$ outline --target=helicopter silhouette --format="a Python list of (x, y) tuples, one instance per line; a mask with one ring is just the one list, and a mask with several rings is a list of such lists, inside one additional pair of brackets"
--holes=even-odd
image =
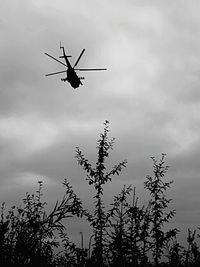
[(80, 87), (78, 86), (83, 85), (81, 81), (82, 79), (83, 81), (84, 77), (79, 77), (76, 72), (77, 71), (95, 71), (108, 70), (105, 68), (76, 68), (76, 67), (80, 60), (82, 56), (85, 51), (85, 49), (83, 49), (73, 66), (73, 68), (68, 59), (70, 56), (65, 54), (65, 48), (60, 44), (60, 48), (62, 51), (63, 55), (58, 58), (64, 58), (65, 62), (66, 63), (64, 63), (56, 58), (47, 53), (44, 54), (58, 62), (67, 68), (66, 70), (50, 73), (45, 75), (45, 76), (49, 76), (64, 73), (66, 73), (66, 77), (65, 78), (61, 78), (61, 81), (67, 82), (71, 83), (70, 84), (74, 89)]

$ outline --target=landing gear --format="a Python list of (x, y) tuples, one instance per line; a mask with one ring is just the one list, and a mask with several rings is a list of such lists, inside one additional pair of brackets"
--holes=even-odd
[(67, 78), (61, 78), (61, 81), (65, 81), (64, 82), (68, 80)]

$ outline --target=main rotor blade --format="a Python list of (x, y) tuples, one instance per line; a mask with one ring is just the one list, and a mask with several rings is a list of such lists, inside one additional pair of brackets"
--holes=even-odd
[(75, 68), (79, 61), (85, 51), (85, 49), (83, 49), (76, 62), (73, 67), (74, 68)]
[(45, 75), (45, 76), (49, 76), (62, 73), (65, 73), (67, 71), (61, 71), (57, 72), (51, 73)]
[(73, 70), (84, 71), (95, 71), (108, 70), (105, 68), (78, 68), (80, 69), (75, 69)]
[(68, 68), (68, 66), (59, 60), (55, 58), (47, 53), (44, 54), (46, 55), (58, 62)]

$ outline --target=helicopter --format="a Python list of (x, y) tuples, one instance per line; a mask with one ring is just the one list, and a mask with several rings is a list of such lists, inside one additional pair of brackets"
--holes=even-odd
[(66, 63), (64, 63), (51, 55), (47, 53), (44, 54), (46, 55), (59, 63), (67, 68), (68, 69), (64, 70), (47, 74), (44, 76), (49, 76), (64, 73), (66, 73), (66, 77), (65, 78), (61, 78), (61, 81), (66, 82), (66, 81), (70, 83), (71, 86), (75, 89), (79, 87), (81, 85), (83, 85), (81, 81), (82, 79), (83, 81), (84, 77), (79, 77), (76, 72), (77, 71), (95, 71), (108, 70), (105, 68), (76, 68), (82, 56), (85, 51), (85, 49), (82, 50), (74, 65), (72, 66), (68, 59), (68, 58), (72, 56), (68, 55), (66, 55), (64, 46), (61, 46), (61, 42), (60, 44), (60, 48), (62, 51), (62, 56), (58, 57), (60, 58), (64, 58), (65, 62)]

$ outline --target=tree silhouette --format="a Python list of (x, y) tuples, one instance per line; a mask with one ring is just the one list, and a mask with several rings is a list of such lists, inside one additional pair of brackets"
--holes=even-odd
[[(135, 191), (135, 187), (125, 185), (115, 197), (109, 208), (105, 208), (104, 195), (104, 186), (111, 181), (114, 175), (119, 175), (128, 162), (125, 160), (117, 164), (112, 168), (108, 170), (107, 163), (110, 153), (114, 146), (114, 138), (109, 139), (109, 122), (105, 121), (103, 130), (97, 142), (97, 160), (94, 166), (86, 159), (80, 149), (76, 147), (76, 159), (86, 172), (89, 185), (94, 187), (95, 193), (93, 197), (94, 209), (90, 211), (84, 209), (81, 201), (67, 180), (63, 182), (65, 192), (62, 199), (57, 201), (48, 213), (46, 207), (47, 203), (42, 200), (43, 181), (38, 181), (39, 187), (35, 194), (26, 193), (21, 206), (13, 206), (6, 212), (5, 203), (2, 204), (0, 212), (0, 267), (67, 267), (147, 267), (200, 267), (200, 253), (197, 240), (200, 236), (196, 231), (188, 229), (187, 248), (183, 247), (177, 240), (178, 232), (176, 228), (166, 230), (166, 225), (175, 214), (175, 210), (170, 210), (169, 205), (172, 201), (166, 196), (166, 192), (170, 187), (173, 181), (165, 182), (164, 180), (169, 167), (165, 164), (165, 153), (158, 162), (153, 156), (153, 176), (148, 175), (143, 187), (150, 192), (150, 200), (147, 200), (147, 205), (140, 206)], [(93, 233), (89, 240), (89, 253), (82, 243), (80, 247), (70, 240), (67, 230), (68, 218), (76, 216), (88, 220), (93, 229)], [(95, 238), (92, 253), (90, 251), (91, 237)], [(166, 256), (168, 260), (162, 263), (162, 256)], [(153, 255), (153, 263), (151, 258)]]
[(113, 137), (110, 141), (108, 137), (109, 129), (109, 122), (106, 120), (104, 124), (104, 131), (100, 134), (100, 138), (97, 142), (97, 151), (98, 149), (96, 165), (94, 168), (84, 156), (78, 146), (76, 152), (76, 157), (78, 161), (78, 164), (82, 165), (84, 170), (87, 172), (87, 176), (86, 180), (88, 180), (89, 185), (93, 185), (96, 192), (94, 199), (95, 199), (94, 203), (95, 207), (94, 214), (90, 216), (89, 220), (93, 228), (94, 236), (95, 241), (93, 254), (95, 259), (96, 266), (103, 266), (104, 256), (104, 244), (105, 240), (104, 239), (106, 232), (107, 215), (106, 215), (104, 202), (102, 197), (104, 192), (103, 186), (109, 181), (110, 181), (115, 174), (119, 175), (122, 169), (122, 168), (126, 166), (127, 161), (125, 160), (116, 165), (109, 171), (107, 171), (106, 164), (106, 160), (109, 156), (109, 150), (113, 149), (114, 141)]
[(108, 244), (108, 255), (109, 255), (111, 259), (110, 260), (112, 266), (124, 266), (128, 261), (127, 256), (128, 258), (128, 246), (126, 238), (126, 234), (128, 221), (128, 206), (129, 208), (128, 198), (132, 189), (131, 186), (126, 187), (125, 184), (121, 191), (118, 195), (114, 196), (114, 202), (111, 204), (112, 208), (108, 211), (109, 217), (109, 224), (110, 228), (108, 232), (109, 237)]
[(65, 179), (64, 184), (66, 190), (62, 200), (61, 201), (57, 201), (52, 211), (48, 214), (45, 209), (46, 202), (41, 201), (42, 193), (41, 194), (42, 186), (42, 181), (39, 181), (39, 188), (36, 192), (36, 195), (27, 193), (25, 198), (23, 200), (23, 206), (18, 207), (12, 206), (6, 217), (4, 213), (4, 204), (2, 205), (0, 227), (0, 266), (29, 266), (27, 267), (38, 266), (47, 267), (54, 266), (54, 248), (58, 247), (59, 245), (57, 234), (63, 233), (65, 228), (64, 219), (74, 216), (83, 216), (85, 211), (82, 208), (82, 204), (78, 197), (74, 193), (72, 188)]
[(166, 197), (165, 192), (170, 186), (173, 182), (172, 181), (168, 182), (164, 182), (163, 179), (169, 167), (169, 166), (165, 165), (165, 154), (163, 154), (159, 162), (152, 156), (153, 164), (153, 171), (154, 175), (153, 177), (148, 175), (144, 184), (144, 187), (150, 192), (151, 198), (151, 223), (152, 221), (151, 237), (153, 241), (152, 245), (152, 249), (155, 266), (158, 266), (160, 259), (163, 253), (164, 246), (166, 241), (175, 236), (177, 232), (177, 229), (172, 229), (165, 233), (164, 228), (164, 224), (168, 222), (175, 214), (175, 210), (166, 211), (171, 200)]

